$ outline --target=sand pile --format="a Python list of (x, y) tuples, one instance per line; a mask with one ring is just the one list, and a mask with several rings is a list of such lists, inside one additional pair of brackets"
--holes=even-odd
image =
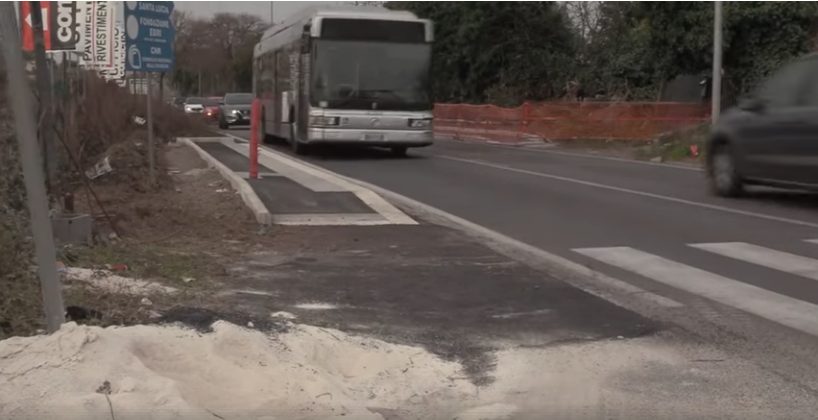
[(350, 336), (338, 331), (294, 324), (288, 332), (273, 336), (220, 321), (213, 325), (214, 333), (204, 334), (174, 326), (143, 326), (100, 328), (68, 324), (51, 336), (13, 338), (0, 342), (0, 419), (52, 418), (89, 419), (110, 419), (112, 409), (116, 419), (241, 418), (266, 419), (285, 419), (342, 417), (356, 419), (383, 419), (382, 413), (409, 410), (418, 418), (435, 418), (448, 410), (445, 405), (468, 400), (475, 392), (474, 386), (462, 379), (459, 364), (444, 361), (420, 348), (390, 344), (379, 340)]

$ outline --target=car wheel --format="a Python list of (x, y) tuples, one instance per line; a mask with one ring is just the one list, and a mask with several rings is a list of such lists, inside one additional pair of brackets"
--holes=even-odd
[(717, 195), (728, 197), (734, 197), (740, 195), (743, 190), (743, 186), (740, 175), (737, 170), (733, 153), (728, 145), (724, 144), (715, 147), (711, 158), (710, 179), (712, 188)]
[(225, 121), (221, 119), (220, 118), (218, 125), (220, 129), (227, 129), (229, 128), (229, 124)]
[(405, 146), (393, 146), (395, 147), (391, 147), (391, 154), (396, 157), (406, 157), (407, 155), (408, 148)]

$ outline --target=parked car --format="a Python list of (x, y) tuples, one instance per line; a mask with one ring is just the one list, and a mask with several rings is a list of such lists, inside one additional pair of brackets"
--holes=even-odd
[(753, 95), (741, 101), (738, 107), (725, 112), (713, 129), (707, 145), (707, 171), (712, 188), (716, 194), (724, 196), (740, 195), (745, 185), (754, 184), (814, 189), (818, 190), (818, 116), (818, 54), (810, 54), (786, 65), (765, 81)]
[(190, 114), (201, 114), (204, 110), (204, 104), (205, 98), (199, 97), (189, 97), (185, 99), (183, 107), (185, 113)]
[(250, 114), (253, 97), (253, 93), (227, 93), (224, 97), (222, 104), (219, 108), (219, 128), (226, 129), (233, 125), (250, 125)]

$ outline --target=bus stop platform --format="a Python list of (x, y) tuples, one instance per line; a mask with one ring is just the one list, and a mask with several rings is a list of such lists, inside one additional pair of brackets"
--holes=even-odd
[(261, 224), (312, 225), (362, 225), (417, 224), (414, 220), (373, 192), (337, 175), (280, 153), (263, 148), (259, 152), (259, 175), (257, 179), (249, 179), (249, 146), (246, 141), (228, 137), (210, 137), (206, 138), (185, 138), (180, 140), (194, 149), (211, 166), (216, 168), (233, 186), (254, 213)]

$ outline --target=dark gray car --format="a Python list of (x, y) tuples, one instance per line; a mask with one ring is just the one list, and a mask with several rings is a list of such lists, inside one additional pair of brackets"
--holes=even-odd
[(759, 184), (788, 187), (818, 189), (818, 55), (811, 54), (786, 65), (763, 83), (754, 95), (742, 101), (738, 107), (725, 112), (713, 130), (708, 143), (707, 171), (713, 189), (718, 195), (733, 196), (741, 193), (745, 184)]
[(250, 125), (250, 120), (251, 106), (253, 98), (253, 93), (229, 93), (224, 96), (219, 109), (219, 128), (226, 129), (233, 125)]

